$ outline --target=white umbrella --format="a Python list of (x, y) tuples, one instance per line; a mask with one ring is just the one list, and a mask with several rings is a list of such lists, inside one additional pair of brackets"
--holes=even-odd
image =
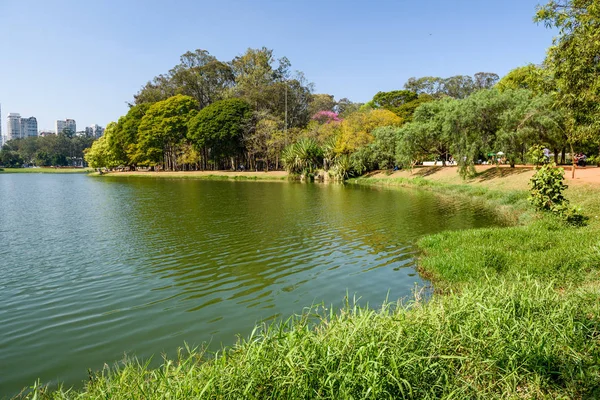
[(496, 154), (498, 155), (504, 155), (505, 153), (501, 151)]

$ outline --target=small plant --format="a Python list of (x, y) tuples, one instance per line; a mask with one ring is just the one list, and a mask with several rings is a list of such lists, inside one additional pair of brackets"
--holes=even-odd
[(580, 226), (585, 224), (588, 218), (583, 215), (579, 210), (569, 204), (569, 201), (564, 197), (563, 192), (568, 186), (564, 184), (563, 180), (564, 172), (563, 168), (558, 168), (553, 164), (544, 164), (534, 175), (530, 181), (530, 195), (528, 199), (531, 204), (539, 211), (549, 212), (559, 216), (570, 224)]
[(282, 153), (282, 161), (287, 171), (291, 173), (303, 175), (308, 177), (311, 174), (323, 164), (323, 151), (317, 142), (312, 139), (304, 138), (285, 148)]
[(331, 170), (333, 177), (338, 180), (345, 180), (351, 176), (353, 172), (353, 168), (350, 156), (343, 154), (336, 157), (335, 162)]

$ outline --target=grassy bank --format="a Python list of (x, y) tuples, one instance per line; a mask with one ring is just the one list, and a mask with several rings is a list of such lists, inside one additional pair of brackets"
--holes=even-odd
[(62, 174), (67, 173), (89, 173), (93, 171), (93, 169), (87, 168), (59, 168), (44, 167), (40, 168), (0, 168), (0, 174), (3, 173), (58, 173)]
[(151, 369), (134, 361), (94, 374), (81, 392), (63, 389), (51, 392), (35, 390), (41, 398), (68, 399), (259, 398), (479, 398), (483, 399), (528, 398), (600, 398), (600, 224), (595, 217), (600, 209), (600, 187), (581, 185), (568, 188), (568, 197), (583, 207), (583, 212), (592, 217), (589, 226), (581, 228), (570, 227), (553, 218), (539, 216), (529, 210), (526, 201), (526, 192), (513, 182), (482, 182), (442, 181), (418, 177), (376, 177), (357, 179), (355, 184), (417, 186), (449, 195), (466, 195), (517, 215), (515, 226), (440, 233), (422, 238), (419, 243), (423, 253), (419, 263), (423, 274), (432, 278), (440, 292), (427, 302), (420, 301), (418, 296), (407, 304), (388, 304), (379, 311), (347, 305), (344, 310), (317, 315), (315, 310), (281, 324), (259, 327), (251, 337), (240, 340), (237, 345), (210, 357), (199, 350), (183, 353), (178, 360), (166, 360), (161, 369)]
[(124, 177), (133, 177), (167, 179), (184, 179), (207, 180), (249, 180), (272, 181), (279, 181), (288, 180), (288, 174), (282, 171), (262, 172), (219, 171), (198, 171), (156, 172), (134, 171), (128, 172), (113, 172), (100, 174), (96, 172), (90, 175), (97, 176)]
[(600, 381), (597, 366), (600, 348), (595, 342), (600, 308), (595, 298), (576, 292), (560, 294), (551, 287), (532, 279), (525, 279), (518, 285), (507, 283), (484, 285), (464, 290), (460, 296), (438, 296), (425, 305), (415, 301), (406, 309), (387, 306), (378, 311), (350, 307), (340, 313), (326, 316), (313, 330), (308, 318), (299, 318), (284, 325), (272, 326), (241, 342), (234, 348), (208, 362), (202, 361), (201, 353), (182, 354), (179, 360), (168, 361), (159, 369), (150, 369), (133, 361), (115, 370), (105, 370), (92, 377), (83, 393), (65, 391), (53, 393), (50, 398), (106, 399), (223, 398), (242, 399), (357, 398), (416, 398), (531, 398), (568, 396), (577, 398), (595, 395)]

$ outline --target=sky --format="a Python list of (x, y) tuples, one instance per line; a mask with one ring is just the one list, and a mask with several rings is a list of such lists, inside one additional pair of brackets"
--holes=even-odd
[(337, 100), (345, 97), (358, 102), (367, 102), (376, 92), (401, 89), (409, 77), (433, 76), (472, 75), (478, 72), (494, 72), (502, 76), (515, 67), (542, 62), (555, 32), (532, 22), (536, 5), (545, 0), (344, 0), (211, 0), (134, 1), (130, 0), (0, 0), (0, 103), (2, 107), (2, 131), (6, 132), (6, 117), (9, 112), (19, 112), (23, 117), (36, 116), (40, 130), (54, 128), (55, 120), (69, 118), (77, 120), (77, 130), (96, 123), (103, 126), (126, 113), (135, 93), (154, 76), (166, 72), (179, 62), (179, 56), (189, 50), (205, 49), (222, 61), (229, 61), (249, 48), (272, 48), (277, 58), (285, 56), (291, 61), (293, 70), (301, 70), (309, 81), (315, 83), (315, 92), (333, 94)]

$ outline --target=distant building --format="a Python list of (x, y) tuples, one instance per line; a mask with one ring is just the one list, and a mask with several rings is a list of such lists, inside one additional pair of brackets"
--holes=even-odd
[(94, 138), (97, 139), (103, 136), (105, 130), (106, 129), (96, 124), (95, 124), (91, 126), (93, 135)]
[(68, 119), (64, 120), (56, 120), (55, 129), (55, 131), (57, 135), (67, 130), (71, 131), (74, 135), (76, 132), (76, 124), (75, 120), (71, 119)]
[(19, 113), (10, 113), (7, 118), (7, 123), (6, 142), (14, 139), (18, 139), (22, 137), (21, 132), (21, 117)]
[(37, 119), (34, 117), (31, 117), (27, 118), (21, 118), (21, 138), (34, 137), (38, 136), (38, 128)]
[(49, 136), (56, 135), (56, 133), (52, 131), (43, 131), (39, 132), (39, 134), (40, 137), (45, 137)]
[(0, 107), (0, 149), (1, 149), (5, 142), (5, 138), (2, 132), (2, 127), (1, 114), (1, 104)]
[(85, 135), (92, 138), (97, 139), (103, 136), (105, 130), (106, 129), (96, 124), (93, 125), (85, 128)]

